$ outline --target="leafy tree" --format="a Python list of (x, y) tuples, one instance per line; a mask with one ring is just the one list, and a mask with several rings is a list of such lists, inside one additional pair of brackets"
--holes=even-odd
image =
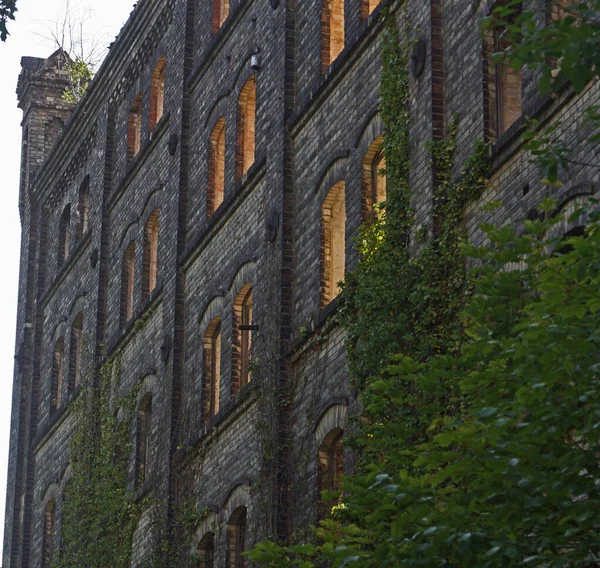
[(16, 5), (16, 0), (0, 0), (0, 40), (5, 42), (9, 34), (6, 26), (9, 19), (14, 20), (14, 15), (17, 10)]

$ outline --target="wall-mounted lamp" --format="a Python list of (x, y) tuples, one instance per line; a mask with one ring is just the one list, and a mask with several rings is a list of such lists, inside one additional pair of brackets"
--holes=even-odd
[(250, 62), (252, 70), (259, 70), (260, 68), (260, 60), (258, 55), (256, 54), (255, 54), (251, 56), (251, 62)]

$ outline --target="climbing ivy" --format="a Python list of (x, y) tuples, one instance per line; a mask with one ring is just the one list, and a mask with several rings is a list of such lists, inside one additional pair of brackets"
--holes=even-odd
[[(133, 535), (139, 521), (142, 507), (148, 505), (144, 500), (135, 502), (135, 495), (126, 491), (127, 482), (128, 460), (132, 447), (128, 429), (135, 412), (139, 388), (132, 389), (125, 397), (116, 398), (122, 371), (123, 346), (110, 357), (106, 356), (96, 375), (84, 377), (79, 395), (72, 403), (72, 412), (74, 419), (74, 432), (70, 442), (70, 461), (72, 476), (65, 489), (65, 499), (62, 506), (61, 545), (57, 561), (52, 564), (57, 568), (104, 568), (108, 566), (116, 568), (126, 568), (130, 566)], [(152, 311), (137, 320), (132, 333), (136, 333), (147, 324)]]

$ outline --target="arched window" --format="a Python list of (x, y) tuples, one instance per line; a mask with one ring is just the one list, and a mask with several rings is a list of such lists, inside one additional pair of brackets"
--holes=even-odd
[(216, 317), (210, 322), (204, 335), (203, 362), (202, 412), (201, 417), (204, 425), (219, 412), (220, 385), (221, 371), (221, 317)]
[(136, 487), (142, 487), (150, 480), (151, 468), (151, 462), (152, 404), (152, 395), (148, 392), (141, 401), (138, 413), (136, 453)]
[(363, 158), (362, 167), (362, 213), (363, 219), (372, 215), (374, 205), (384, 203), (387, 195), (386, 189), (385, 158), (382, 147), (383, 137), (379, 135), (369, 147)]
[(128, 160), (133, 159), (138, 153), (140, 149), (141, 137), (141, 126), (142, 104), (142, 93), (138, 93), (135, 98), (130, 109), (128, 125), (128, 135), (127, 139), (128, 145)]
[(42, 553), (42, 557), (41, 568), (50, 568), (53, 560), (54, 546), (55, 518), (55, 503), (53, 499), (47, 503), (44, 512), (43, 532)]
[(246, 508), (242, 506), (235, 509), (231, 515), (227, 525), (227, 541), (228, 553), (227, 564), (228, 568), (246, 568), (246, 558), (242, 555), (247, 549), (247, 512)]
[(214, 568), (214, 538), (215, 536), (213, 532), (209, 532), (204, 535), (197, 547), (197, 553), (199, 561), (198, 568)]
[(79, 189), (78, 204), (78, 214), (76, 228), (76, 236), (78, 240), (88, 231), (89, 185), (89, 176), (86, 176)]
[(164, 104), (165, 75), (166, 69), (166, 56), (162, 56), (158, 61), (153, 71), (151, 81), (149, 120), (149, 131), (152, 131), (155, 126), (163, 116)]
[[(493, 63), (493, 54), (504, 52), (509, 49), (511, 45), (507, 38), (506, 27), (500, 26), (484, 31), (484, 54), (486, 63), (485, 70), (484, 100), (485, 104), (486, 137), (491, 140), (495, 139), (509, 128), (522, 115), (522, 76), (521, 69), (514, 69), (503, 60)], [(507, 2), (498, 2), (496, 6), (502, 5)]]
[(362, 21), (366, 20), (368, 17), (375, 9), (379, 4), (381, 0), (360, 0), (360, 16)]
[(83, 330), (83, 315), (80, 311), (75, 318), (72, 327), (70, 341), (69, 364), (69, 392), (71, 392), (81, 383), (81, 362), (82, 358)]
[(237, 132), (236, 149), (236, 179), (240, 179), (248, 170), (254, 162), (255, 156), (255, 130), (256, 108), (256, 88), (255, 77), (253, 74), (245, 83), (240, 92), (238, 99)]
[(236, 395), (250, 380), (250, 354), (252, 339), (252, 285), (248, 283), (244, 285), (238, 294), (234, 302), (233, 334), (232, 357), (232, 385), (231, 387), (232, 395)]
[(220, 206), (224, 199), (225, 173), (225, 117), (220, 117), (216, 123), (211, 133), (209, 141), (208, 187), (207, 196), (207, 215), (212, 215), (216, 209)]
[(337, 282), (344, 281), (345, 267), (345, 187), (344, 182), (340, 181), (331, 188), (322, 205), (322, 237), (321, 260), (321, 295), (322, 305), (325, 305), (337, 296), (341, 290)]
[(155, 209), (150, 215), (146, 223), (144, 235), (144, 252), (142, 278), (142, 300), (145, 301), (150, 295), (156, 287), (157, 275), (158, 243), (158, 232), (159, 210)]
[(321, 27), (321, 53), (322, 71), (325, 72), (342, 51), (344, 47), (344, 0), (322, 0)]
[(216, 33), (221, 27), (227, 18), (229, 14), (229, 0), (213, 0), (212, 7), (212, 34)]
[(322, 519), (330, 513), (332, 508), (340, 502), (340, 498), (328, 500), (324, 500), (320, 497), (322, 492), (333, 492), (340, 491), (340, 479), (344, 473), (343, 452), (343, 430), (339, 428), (334, 428), (325, 438), (321, 444), (318, 451), (318, 461), (317, 482), (318, 496), (319, 500), (318, 505), (318, 518)]
[(135, 265), (135, 241), (131, 241), (128, 246), (124, 254), (123, 260), (121, 284), (121, 300), (120, 321), (122, 327), (133, 317), (134, 291)]
[(64, 354), (64, 338), (61, 336), (55, 343), (53, 351), (52, 371), (51, 390), (51, 413), (62, 407), (63, 366)]
[(69, 256), (70, 238), (70, 227), (71, 205), (67, 204), (63, 210), (60, 220), (59, 225), (58, 261), (59, 268)]

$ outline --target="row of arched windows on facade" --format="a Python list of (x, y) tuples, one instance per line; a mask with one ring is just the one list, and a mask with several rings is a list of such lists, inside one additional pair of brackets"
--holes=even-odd
[[(325, 306), (338, 295), (341, 290), (339, 283), (344, 280), (345, 268), (346, 219), (345, 202), (345, 181), (339, 181), (330, 188), (321, 206), (321, 306)], [(362, 201), (361, 206), (363, 219), (378, 213), (378, 207), (386, 201), (386, 189), (385, 158), (382, 151), (382, 136), (378, 136), (370, 146), (363, 158), (362, 167)]]
[(70, 394), (78, 387), (81, 381), (82, 356), (83, 348), (83, 313), (79, 312), (74, 319), (71, 328), (69, 347), (69, 365), (67, 382), (65, 383), (64, 361), (65, 347), (65, 339), (63, 335), (58, 338), (54, 344), (52, 361), (51, 394), (50, 408), (51, 414), (62, 407)]
[[(148, 299), (156, 287), (158, 266), (158, 252), (159, 210), (155, 208), (147, 219), (144, 229), (141, 298), (143, 303)], [(134, 310), (134, 297), (136, 269), (135, 265), (136, 257), (136, 240), (131, 240), (125, 250), (122, 263), (120, 313), (120, 324), (123, 328), (133, 316)]]
[[(57, 253), (57, 265), (59, 269), (68, 258), (71, 250), (71, 228), (72, 210), (71, 202), (64, 207), (60, 218)], [(82, 236), (86, 234), (89, 224), (89, 176), (86, 176), (79, 189), (77, 208), (77, 214), (75, 226), (75, 236), (76, 242), (80, 240)]]
[[(150, 133), (162, 117), (164, 112), (164, 95), (165, 89), (166, 57), (162, 56), (158, 61), (154, 68), (151, 78), (149, 108), (148, 129)], [(134, 98), (133, 102), (130, 108), (127, 135), (127, 154), (128, 160), (132, 160), (140, 152), (143, 104), (143, 93), (139, 92)]]
[[(254, 162), (255, 156), (256, 106), (256, 87), (255, 76), (253, 75), (246, 80), (238, 96), (236, 122), (236, 153), (235, 176), (236, 181), (242, 178)], [(211, 216), (223, 202), (225, 194), (225, 174), (226, 120), (224, 115), (217, 119), (209, 137), (208, 169), (207, 204), (207, 215)]]
[[(252, 292), (252, 283), (246, 283), (238, 293), (234, 301), (232, 325), (231, 364), (231, 397), (236, 396), (240, 391), (251, 379), (251, 368), (250, 370), (253, 321)], [(222, 347), (221, 317), (217, 316), (210, 321), (203, 335), (203, 374), (201, 400), (201, 420), (204, 425), (219, 412), (221, 395), (221, 363), (223, 354)]]

